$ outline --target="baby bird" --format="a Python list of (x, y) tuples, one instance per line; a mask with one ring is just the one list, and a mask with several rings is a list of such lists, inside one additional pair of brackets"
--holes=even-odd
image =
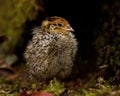
[(57, 78), (63, 79), (67, 78), (71, 73), (73, 65), (73, 64), (77, 50), (77, 41), (75, 38), (75, 37), (72, 32), (74, 31), (68, 22), (64, 18), (56, 16), (52, 16), (52, 17), (47, 18), (42, 22), (41, 26), (33, 29), (33, 36), (31, 42), (30, 40), (25, 50), (24, 56), (26, 61), (26, 67), (29, 78), (33, 81), (42, 81), (46, 80), (51, 79), (54, 77), (59, 77)]

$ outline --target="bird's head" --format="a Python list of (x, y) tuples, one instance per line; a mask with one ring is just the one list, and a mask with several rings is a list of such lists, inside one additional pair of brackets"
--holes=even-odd
[(41, 29), (46, 32), (51, 33), (59, 33), (66, 34), (70, 32), (71, 32), (75, 31), (73, 29), (68, 22), (68, 21), (61, 17), (55, 16), (47, 18), (44, 20), (43, 21), (41, 25)]

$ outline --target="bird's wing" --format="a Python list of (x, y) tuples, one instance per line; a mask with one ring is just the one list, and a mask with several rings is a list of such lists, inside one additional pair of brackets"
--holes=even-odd
[(52, 36), (49, 34), (38, 34), (40, 35), (35, 34), (32, 39), (29, 43), (27, 47), (25, 52), (25, 56), (26, 60), (32, 61), (31, 62), (35, 60), (37, 62), (38, 59), (38, 62), (42, 64), (44, 62), (49, 59), (49, 60), (53, 58), (51, 58), (56, 52), (56, 47), (55, 49), (56, 45), (56, 41), (53, 36)]

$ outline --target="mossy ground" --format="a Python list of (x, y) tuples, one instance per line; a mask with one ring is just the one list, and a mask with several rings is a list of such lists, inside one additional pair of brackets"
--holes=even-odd
[[(16, 66), (19, 68), (15, 68), (15, 73), (10, 74), (5, 76), (7, 77), (0, 78), (0, 96), (33, 96), (31, 95), (27, 95), (27, 93), (39, 92), (44, 91), (42, 92), (52, 93), (53, 95), (54, 96), (120, 96), (120, 93), (119, 86), (111, 85), (105, 80), (101, 77), (95, 78), (97, 79), (92, 79), (87, 81), (87, 78), (81, 79), (80, 77), (76, 77), (74, 80), (60, 81), (55, 78), (54, 78), (47, 83), (45, 85), (45, 83), (41, 85), (38, 86), (37, 84), (31, 84), (31, 88), (23, 87), (22, 87), (21, 83), (22, 81), (19, 81), (19, 78), (22, 78), (23, 73), (21, 70), (23, 70), (22, 66)], [(24, 81), (26, 80), (22, 80)]]

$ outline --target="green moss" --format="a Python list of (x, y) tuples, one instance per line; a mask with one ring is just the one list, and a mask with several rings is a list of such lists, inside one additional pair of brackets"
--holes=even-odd
[(21, 35), (23, 32), (24, 27), (23, 27), (27, 19), (28, 20), (34, 20), (36, 18), (36, 14), (37, 15), (39, 10), (42, 10), (42, 5), (38, 5), (36, 2), (36, 0), (2, 0), (0, 6), (0, 34), (4, 34), (8, 39), (4, 44), (0, 45), (1, 47), (2, 45), (2, 47), (1, 51), (2, 50), (5, 52), (13, 52), (15, 48), (15, 47), (18, 43), (19, 39), (21, 39)]
[(54, 79), (50, 81), (50, 83), (44, 91), (54, 93), (55, 95), (56, 96), (60, 96), (61, 93), (65, 91), (65, 88), (64, 83), (61, 83), (58, 81), (57, 80), (55, 77)]

